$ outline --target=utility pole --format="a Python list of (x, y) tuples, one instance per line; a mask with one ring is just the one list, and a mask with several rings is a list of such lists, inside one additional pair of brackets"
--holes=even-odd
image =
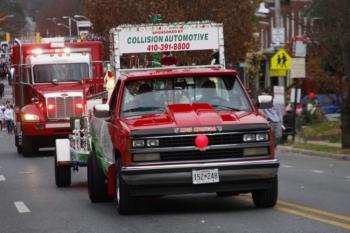
[(281, 7), (280, 0), (276, 0), (274, 1), (275, 9), (275, 24), (277, 28), (280, 28), (281, 26)]

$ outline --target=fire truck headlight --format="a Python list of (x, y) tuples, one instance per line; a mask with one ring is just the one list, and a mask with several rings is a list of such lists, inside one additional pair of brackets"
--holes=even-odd
[(24, 121), (28, 121), (32, 122), (39, 121), (40, 119), (38, 115), (32, 114), (23, 114), (22, 116), (22, 120)]
[(134, 148), (138, 148), (146, 146), (145, 145), (145, 141), (143, 140), (133, 140), (132, 143), (132, 147)]
[(243, 137), (243, 141), (246, 142), (252, 142), (256, 140), (256, 135), (254, 134), (244, 134)]
[(143, 154), (134, 154), (133, 157), (133, 161), (137, 162), (148, 161), (159, 161), (160, 159), (160, 154), (158, 153), (147, 153)]

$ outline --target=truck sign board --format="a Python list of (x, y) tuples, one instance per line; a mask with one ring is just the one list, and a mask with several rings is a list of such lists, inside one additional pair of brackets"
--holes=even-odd
[(175, 25), (151, 26), (122, 28), (119, 33), (119, 41), (120, 53), (137, 53), (154, 52), (175, 51), (198, 50), (208, 50), (217, 49), (219, 46), (219, 40), (218, 33), (219, 27), (208, 24), (177, 24)]

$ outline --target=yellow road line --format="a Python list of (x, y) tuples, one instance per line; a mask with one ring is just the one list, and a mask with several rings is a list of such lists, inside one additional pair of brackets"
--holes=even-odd
[(325, 211), (312, 208), (297, 204), (285, 201), (280, 200), (279, 199), (278, 204), (290, 207), (292, 207), (317, 214), (326, 216), (331, 217), (342, 220), (350, 222), (350, 217)]
[[(350, 230), (350, 224), (344, 223), (329, 219), (324, 218), (324, 216), (333, 218), (345, 221), (350, 222), (350, 217), (325, 211), (312, 208), (286, 201), (278, 200), (278, 204), (274, 207), (274, 211), (275, 210), (283, 212), (290, 214), (299, 216), (313, 220), (342, 228), (348, 230)], [(247, 201), (252, 199), (251, 196), (243, 195), (245, 196), (240, 196), (242, 201), (243, 200)], [(322, 215), (320, 216), (314, 215), (307, 212), (316, 213), (314, 214)], [(298, 211), (300, 210), (304, 210), (302, 211)], [(295, 209), (290, 209), (293, 208)]]
[(316, 221), (339, 227), (348, 230), (350, 230), (350, 225), (332, 220), (327, 219), (323, 218), (310, 214), (305, 213), (300, 211), (289, 209), (278, 205), (274, 207), (274, 209), (282, 212), (286, 212), (286, 213), (295, 215), (310, 219)]

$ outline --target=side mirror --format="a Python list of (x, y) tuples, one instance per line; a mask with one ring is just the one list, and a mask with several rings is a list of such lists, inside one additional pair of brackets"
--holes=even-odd
[(39, 102), (39, 98), (38, 97), (34, 97), (31, 99), (34, 104), (38, 104)]
[(110, 117), (110, 109), (108, 104), (96, 104), (93, 109), (93, 113), (95, 117), (100, 118), (105, 118)]
[(15, 69), (13, 68), (11, 68), (9, 73), (8, 76), (8, 84), (11, 85), (12, 85), (14, 78)]
[(267, 109), (272, 107), (273, 105), (273, 97), (270, 95), (262, 95), (258, 96), (258, 101), (257, 108), (260, 109)]

